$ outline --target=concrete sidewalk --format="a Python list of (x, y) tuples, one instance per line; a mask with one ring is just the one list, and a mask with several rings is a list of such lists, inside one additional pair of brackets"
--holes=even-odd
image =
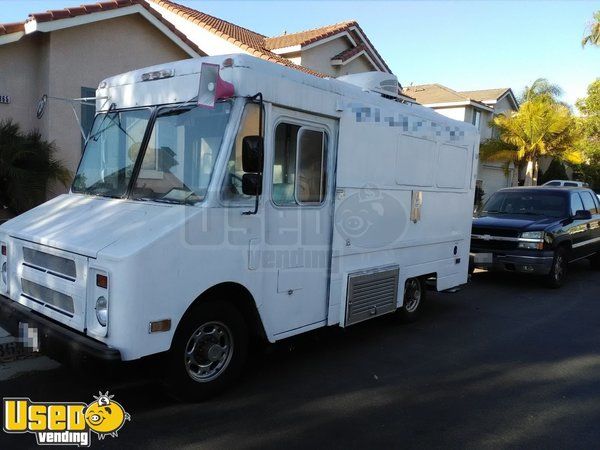
[(37, 353), (28, 353), (21, 347), (17, 345), (18, 339), (14, 336), (10, 335), (6, 330), (0, 327), (0, 381), (8, 380), (29, 372), (34, 372), (48, 370), (56, 368), (60, 366), (60, 364), (49, 358)]

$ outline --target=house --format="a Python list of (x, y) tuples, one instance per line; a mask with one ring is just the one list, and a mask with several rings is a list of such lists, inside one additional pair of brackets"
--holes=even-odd
[[(433, 108), (439, 113), (457, 120), (471, 123), (479, 129), (482, 142), (494, 137), (495, 130), (489, 124), (495, 114), (518, 110), (518, 103), (512, 89), (508, 88), (489, 89), (469, 91), (456, 91), (440, 84), (424, 84), (406, 87), (403, 92), (407, 95), (415, 98), (418, 103)], [(502, 188), (516, 184), (518, 176), (513, 163), (489, 162), (479, 160), (478, 184), (483, 190), (485, 199), (491, 194)]]
[[(80, 117), (84, 134), (88, 132), (94, 117), (94, 106), (57, 100), (51, 97), (73, 98), (92, 97), (99, 82), (106, 77), (138, 68), (186, 58), (229, 53), (245, 53), (320, 77), (333, 77), (367, 71), (391, 72), (389, 67), (356, 21), (348, 21), (300, 32), (270, 37), (168, 0), (111, 0), (100, 3), (30, 14), (24, 22), (0, 25), (0, 97), (9, 101), (0, 104), (0, 120), (11, 118), (25, 130), (38, 129), (46, 140), (54, 141), (58, 150), (58, 156), (73, 173), (76, 169), (81, 155), (84, 140), (73, 116), (74, 111)], [(43, 93), (50, 97), (46, 111), (41, 120), (36, 119), (35, 107)], [(64, 188), (54, 187), (54, 195)]]
[[(74, 117), (71, 103), (50, 98), (47, 108), (41, 120), (36, 119), (36, 104), (42, 95), (71, 98), (93, 96), (100, 80), (107, 76), (150, 65), (205, 55), (198, 47), (145, 3), (132, 0), (113, 1), (33, 14), (24, 22), (0, 25), (0, 94), (8, 101), (0, 105), (0, 120), (11, 118), (25, 130), (39, 129), (44, 138), (55, 143), (59, 151), (57, 155), (72, 172), (76, 170), (82, 151), (82, 137)], [(89, 128), (95, 107), (77, 104), (74, 105), (76, 113), (83, 116), (83, 126)]]

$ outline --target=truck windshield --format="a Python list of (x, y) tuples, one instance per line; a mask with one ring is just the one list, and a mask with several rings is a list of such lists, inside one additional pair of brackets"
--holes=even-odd
[(142, 109), (117, 112), (110, 112), (97, 115), (88, 139), (84, 154), (73, 183), (72, 190), (73, 192), (112, 197), (123, 197), (126, 193), (133, 171), (135, 161), (151, 116), (151, 109)]
[(494, 214), (521, 215), (535, 215), (553, 217), (561, 217), (567, 214), (567, 200), (565, 196), (560, 193), (544, 192), (516, 192), (497, 192), (493, 194), (483, 207), (481, 211), (482, 215)]
[[(216, 104), (214, 109), (207, 109), (191, 105), (163, 108), (159, 110), (144, 149), (144, 136), (149, 125), (152, 111), (147, 109), (112, 112), (97, 115), (79, 168), (73, 184), (72, 192), (123, 198), (132, 184), (131, 198), (135, 200), (192, 204), (202, 201), (206, 193), (229, 119), (231, 110), (231, 102), (221, 102)], [(136, 162), (140, 167), (137, 177), (131, 184)]]

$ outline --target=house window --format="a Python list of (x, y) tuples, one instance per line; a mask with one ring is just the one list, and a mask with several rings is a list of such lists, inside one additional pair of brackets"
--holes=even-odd
[[(80, 114), (81, 126), (86, 136), (87, 136), (91, 130), (95, 115), (95, 109), (94, 101), (89, 102), (81, 104), (81, 112)], [(96, 93), (95, 88), (81, 87), (81, 97), (95, 97)], [(81, 143), (82, 141), (82, 152), (85, 145), (85, 140), (82, 135)]]
[(473, 110), (472, 123), (478, 130), (480, 126), (481, 116), (481, 112), (478, 110)]
[(272, 197), (275, 204), (283, 206), (302, 204), (321, 204), (326, 196), (327, 148), (327, 134), (323, 131), (286, 123), (282, 123), (277, 126), (275, 137), (275, 148), (273, 172), (273, 186)]

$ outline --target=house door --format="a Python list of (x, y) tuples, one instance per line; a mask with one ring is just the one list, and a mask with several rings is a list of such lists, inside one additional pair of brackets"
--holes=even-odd
[(329, 272), (331, 258), (332, 212), (334, 182), (333, 175), (337, 121), (289, 110), (273, 107), (269, 129), (265, 141), (266, 148), (264, 189), (265, 193), (265, 237), (263, 245), (262, 266), (264, 273), (264, 310), (276, 334), (281, 334), (295, 330), (315, 328), (326, 322), (328, 306)]

